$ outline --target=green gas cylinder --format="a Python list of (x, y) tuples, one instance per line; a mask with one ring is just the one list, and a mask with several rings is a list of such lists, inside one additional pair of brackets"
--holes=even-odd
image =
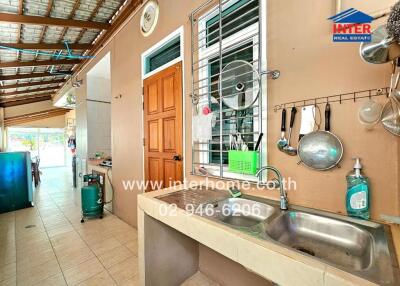
[(81, 192), (82, 217), (81, 223), (83, 223), (85, 217), (90, 218), (97, 217), (102, 218), (103, 214), (103, 208), (104, 206), (102, 192), (98, 184), (98, 175), (84, 175), (84, 181), (88, 183), (86, 186), (82, 187)]

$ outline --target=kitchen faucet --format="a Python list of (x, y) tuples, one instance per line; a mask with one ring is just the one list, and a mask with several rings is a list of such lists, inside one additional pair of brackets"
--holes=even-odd
[(279, 183), (280, 195), (280, 209), (283, 210), (287, 210), (288, 208), (288, 200), (287, 195), (283, 187), (283, 183), (282, 176), (280, 172), (277, 168), (270, 166), (266, 166), (262, 167), (257, 171), (256, 176), (259, 176), (260, 173), (265, 170), (270, 170), (274, 172), (277, 175)]

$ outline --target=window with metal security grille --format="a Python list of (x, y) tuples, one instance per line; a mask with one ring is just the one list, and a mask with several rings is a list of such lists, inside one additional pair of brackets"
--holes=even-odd
[[(249, 150), (253, 150), (256, 142), (262, 130), (261, 122), (263, 106), (260, 94), (254, 105), (242, 110), (236, 110), (226, 105), (221, 94), (220, 83), (221, 75), (225, 67), (232, 62), (239, 61), (247, 62), (256, 71), (260, 74), (261, 66), (260, 57), (261, 53), (260, 34), (260, 0), (226, 0), (221, 2), (217, 7), (201, 7), (191, 14), (192, 26), (192, 95), (194, 107), (194, 117), (200, 112), (204, 106), (209, 107), (215, 117), (212, 129), (212, 139), (207, 142), (193, 142), (192, 160), (193, 160), (192, 173), (198, 174), (199, 167), (207, 169), (208, 174), (223, 177), (245, 179), (256, 181), (256, 177), (242, 174), (233, 174), (228, 171), (231, 134), (240, 133), (246, 143)], [(261, 159), (260, 164), (265, 163)]]
[(145, 70), (146, 75), (151, 72), (180, 57), (181, 55), (181, 42), (179, 36), (170, 41), (166, 44), (150, 55), (146, 57)]

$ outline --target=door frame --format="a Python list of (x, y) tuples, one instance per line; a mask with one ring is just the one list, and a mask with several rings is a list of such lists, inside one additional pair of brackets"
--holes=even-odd
[[(185, 77), (185, 73), (184, 34), (184, 27), (180, 25), (180, 27), (159, 41), (141, 54), (141, 74), (142, 102), (142, 106), (144, 106), (144, 80), (149, 77), (174, 65), (179, 62), (181, 62), (182, 70), (182, 76), (181, 80), (182, 84), (182, 128), (182, 156), (183, 182), (186, 182), (186, 139), (186, 101), (184, 96), (186, 89)], [(170, 41), (178, 36), (179, 34), (180, 40), (180, 56), (157, 69), (153, 71), (146, 74), (145, 71), (145, 65), (147, 56), (151, 54), (155, 51), (163, 46)], [(143, 141), (145, 135), (144, 124), (144, 107), (141, 110), (141, 127), (141, 136)], [(145, 180), (145, 147), (142, 143), (142, 153), (143, 165), (142, 163), (143, 180)]]

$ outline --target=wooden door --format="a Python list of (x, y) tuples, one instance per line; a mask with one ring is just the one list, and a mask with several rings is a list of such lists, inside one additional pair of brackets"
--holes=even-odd
[[(178, 63), (144, 80), (144, 142), (145, 156), (144, 160), (145, 168), (145, 178), (146, 182), (156, 182), (160, 188), (165, 188), (170, 186), (177, 181), (182, 182), (183, 177), (182, 154), (182, 96), (182, 64)], [(156, 189), (149, 184), (147, 191)]]

